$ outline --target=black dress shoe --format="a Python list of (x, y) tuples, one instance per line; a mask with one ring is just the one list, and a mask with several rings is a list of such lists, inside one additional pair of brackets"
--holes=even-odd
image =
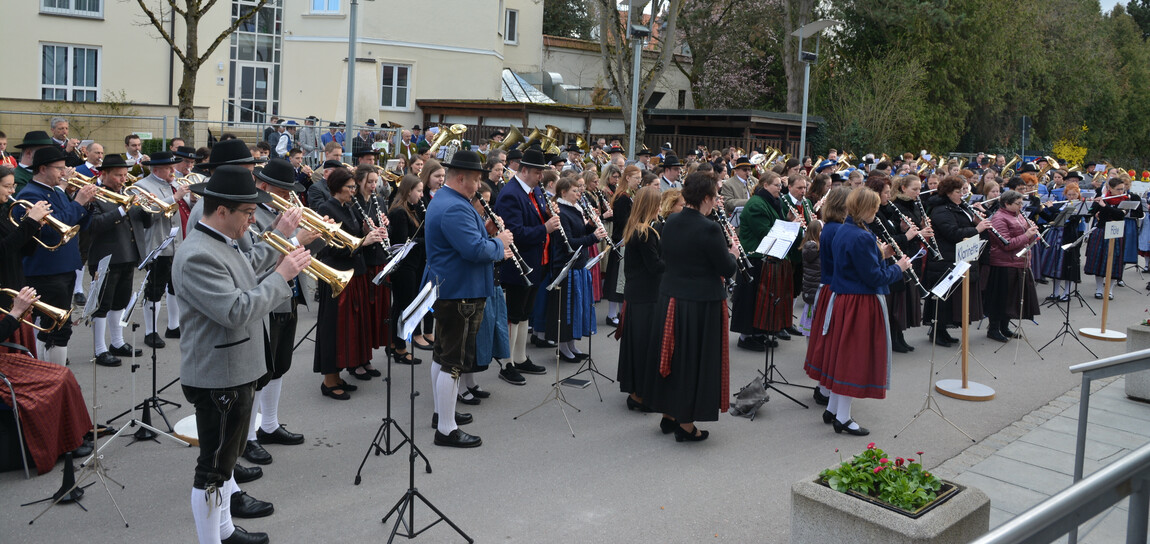
[(664, 417), (660, 421), (660, 428), (663, 434), (670, 434), (680, 427), (675, 420)]
[(605, 320), (605, 323), (610, 326), (617, 327), (619, 326), (620, 322), (620, 321), (617, 316), (613, 318), (608, 316)]
[(576, 357), (569, 357), (561, 353), (560, 352), (559, 359), (560, 361), (570, 363), (580, 363), (583, 359)]
[(158, 333), (150, 333), (145, 336), (144, 342), (146, 346), (153, 348), (159, 349), (164, 348), (166, 344), (162, 338), (161, 339)]
[(490, 397), (491, 393), (487, 391), (483, 390), (478, 386), (468, 388), (472, 395), (480, 399), (485, 399)]
[(480, 437), (468, 434), (459, 429), (455, 429), (450, 434), (445, 435), (436, 430), (434, 437), (434, 444), (440, 446), (463, 448), (471, 448), (480, 446), (482, 442)]
[(1002, 335), (1008, 338), (1020, 339), (1023, 336), (1016, 330), (1010, 329), (1008, 322), (1003, 322), (999, 328)]
[(136, 357), (143, 355), (143, 349), (135, 348), (130, 344), (126, 343), (119, 347), (113, 346), (110, 347), (109, 352), (113, 355), (119, 356)]
[(780, 340), (787, 341), (791, 340), (791, 335), (785, 330), (780, 330), (774, 335)]
[(382, 372), (375, 368), (374, 367), (370, 368), (366, 368), (367, 365), (363, 365), (365, 370), (370, 376), (375, 377), (382, 377)]
[(751, 351), (762, 352), (766, 351), (766, 347), (764, 344), (753, 337), (747, 337), (743, 338), (740, 338), (737, 343), (737, 347)]
[(650, 413), (654, 411), (642, 403), (634, 400), (631, 396), (626, 396), (626, 404), (629, 411), (633, 410), (637, 410), (644, 413)]
[(543, 348), (549, 348), (553, 349), (559, 345), (555, 341), (544, 338), (539, 338), (538, 336), (532, 335), (530, 338), (530, 343), (536, 347)]
[(241, 491), (232, 494), (230, 500), (231, 515), (234, 517), (247, 519), (265, 517), (274, 513), (274, 507), (271, 503), (254, 498), (245, 492)]
[(98, 365), (108, 367), (117, 367), (122, 365), (122, 361), (117, 357), (106, 351), (97, 355), (94, 362)]
[(457, 402), (467, 405), (479, 405), (482, 401), (478, 398), (474, 396), (471, 392), (465, 389), (464, 392), (457, 394)]
[(987, 338), (1000, 342), (1004, 343), (1008, 341), (1008, 340), (1001, 332), (996, 326), (992, 326), (987, 333)]
[(263, 476), (262, 468), (258, 467), (246, 467), (237, 463), (233, 469), (233, 475), (238, 485), (257, 480)]
[(709, 435), (708, 431), (703, 430), (696, 428), (695, 426), (691, 432), (686, 431), (680, 426), (676, 425), (674, 432), (676, 442), (682, 442), (686, 441), (691, 442), (697, 442), (706, 440)]
[(785, 328), (785, 332), (786, 332), (792, 336), (802, 336), (802, 332), (792, 326)]
[(546, 368), (535, 364), (529, 358), (521, 363), (515, 363), (514, 367), (518, 372), (527, 374), (542, 375), (546, 374)]
[(240, 527), (235, 525), (233, 534), (226, 539), (221, 540), (222, 544), (269, 544), (270, 540), (267, 533), (257, 532), (248, 532)]
[(289, 432), (282, 423), (273, 431), (269, 433), (262, 430), (262, 428), (257, 430), (257, 439), (259, 443), (264, 444), (298, 445), (304, 443), (305, 437), (301, 434)]
[[(465, 425), (472, 423), (474, 419), (472, 414), (455, 412), (455, 422), (457, 426)], [(433, 413), (432, 427), (438, 427), (438, 413)]]
[(835, 415), (828, 410), (824, 410), (822, 417), (824, 424), (831, 424), (835, 419)]
[(179, 327), (175, 328), (167, 328), (164, 337), (171, 339), (176, 339), (180, 338), (181, 333)]
[(829, 396), (823, 395), (817, 386), (814, 390), (813, 396), (816, 404), (826, 406), (829, 404)]
[(85, 294), (81, 292), (78, 292), (73, 294), (73, 305), (80, 307), (86, 306), (87, 302), (87, 298)]
[(400, 353), (393, 350), (389, 352), (393, 359), (397, 364), (416, 365), (421, 364), (422, 359), (414, 357), (413, 352), (407, 351)]
[(352, 376), (359, 380), (367, 381), (372, 379), (372, 375), (362, 366), (356, 366), (358, 367), (349, 368), (348, 371)]
[(94, 448), (94, 444), (90, 439), (84, 438), (81, 445), (72, 451), (73, 459), (82, 458), (86, 457), (92, 454)]
[(841, 423), (836, 418), (832, 422), (834, 431), (838, 434), (845, 431), (849, 434), (857, 436), (865, 436), (869, 434), (869, 430), (860, 426), (856, 429), (851, 429), (850, 426), (855, 423), (852, 418), (845, 423)]
[(250, 462), (260, 465), (267, 465), (272, 463), (272, 456), (260, 445), (258, 441), (252, 440), (248, 440), (243, 453), (243, 457)]
[(512, 363), (508, 363), (505, 367), (501, 368), (499, 374), (500, 379), (512, 385), (522, 386), (526, 384), (526, 380), (514, 367)]
[(909, 350), (907, 349), (901, 344), (896, 341), (892, 340), (891, 343), (891, 351), (898, 353), (909, 353)]

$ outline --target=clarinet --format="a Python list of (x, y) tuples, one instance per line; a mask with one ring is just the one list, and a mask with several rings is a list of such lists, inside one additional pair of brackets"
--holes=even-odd
[[(1038, 240), (1045, 246), (1043, 247), (1049, 248), (1050, 246), (1049, 242), (1043, 237), (1042, 233), (1037, 233)], [(1025, 218), (1028, 224), (1028, 227), (1038, 227), (1033, 221), (1028, 218)]]
[(750, 272), (752, 265), (738, 238), (734, 233), (734, 229), (728, 220), (722, 205), (720, 204), (714, 207), (721, 229), (728, 244), (735, 247), (739, 255), (737, 259), (737, 264), (738, 272), (747, 280), (751, 279)]
[[(932, 223), (923, 205), (920, 197), (915, 199), (914, 201), (916, 208), (922, 217), (926, 228), (932, 228)], [(942, 259), (941, 253), (935, 237), (931, 237), (928, 241), (932, 251), (936, 254), (938, 259)]]
[[(513, 241), (509, 246), (512, 256), (512, 261), (518, 271), (527, 282), (528, 287), (533, 284), (528, 278), (529, 274), (533, 271), (519, 252)], [(502, 219), (494, 213), (487, 201), (477, 195), (476, 198), (481, 204), (486, 214), (491, 218), (497, 229), (497, 234), (506, 230)]]
[[(917, 235), (917, 236), (931, 252), (933, 256), (936, 260), (943, 260), (941, 253), (936, 247), (930, 243), (931, 240), (926, 238), (920, 230)], [(916, 226), (912, 219), (905, 215), (895, 204), (891, 203), (892, 207), (900, 217), (900, 219), (910, 226)]]
[[(965, 210), (981, 220), (985, 220), (987, 218), (969, 204), (964, 201), (960, 203), (960, 204)], [(992, 225), (990, 225), (988, 230), (1005, 246), (1009, 244), (1009, 240), (1004, 236)]]
[[(593, 220), (593, 221), (597, 228), (605, 230), (604, 226), (599, 217), (584, 195), (579, 202), (585, 218)], [(607, 236), (604, 240), (611, 250), (621, 254), (621, 248)]]
[[(898, 259), (902, 259), (905, 255), (887, 229), (881, 218), (876, 217), (876, 221), (881, 230), (881, 237), (891, 246), (895, 256)], [(909, 278), (920, 290), (924, 297), (928, 296), (929, 292), (922, 284), (919, 278), (912, 265), (905, 272)]]
[[(376, 209), (377, 221), (378, 221), (377, 225), (382, 226), (384, 225), (384, 216), (383, 209), (378, 200), (378, 196), (374, 191), (371, 196), (374, 205)], [(385, 248), (390, 247), (390, 242), (388, 234), (385, 228), (382, 243)]]
[[(556, 230), (559, 234), (565, 246), (568, 253), (574, 253), (574, 250), (570, 244), (566, 233), (560, 221), (559, 227)], [(556, 217), (560, 217), (560, 211), (557, 202), (557, 197), (555, 197), (547, 201), (547, 207), (552, 216)]]
[(782, 200), (786, 207), (789, 213), (791, 213), (795, 218), (799, 219), (801, 227), (806, 227), (806, 221), (804, 216), (796, 210), (796, 209), (789, 201), (787, 195), (780, 195), (780, 200)]

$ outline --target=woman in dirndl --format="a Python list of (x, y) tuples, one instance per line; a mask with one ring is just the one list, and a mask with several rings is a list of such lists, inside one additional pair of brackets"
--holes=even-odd
[[(1125, 221), (1127, 217), (1139, 219), (1143, 216), (1140, 199), (1135, 195), (1126, 193), (1127, 187), (1122, 178), (1116, 177), (1108, 179), (1104, 196), (1096, 199), (1089, 212), (1094, 218), (1094, 228), (1087, 243), (1085, 273), (1096, 276), (1095, 298), (1100, 300), (1103, 296), (1109, 241), (1104, 238), (1106, 224), (1115, 221)], [(1114, 239), (1114, 256), (1111, 265), (1113, 282), (1122, 281), (1122, 273), (1125, 266), (1123, 256), (1126, 241), (1124, 237)], [(1139, 202), (1138, 206), (1128, 212), (1119, 209), (1119, 204), (1127, 201)], [(1107, 294), (1113, 300), (1113, 285), (1111, 285)]]
[[(921, 180), (917, 175), (909, 175), (895, 179), (892, 185), (893, 198), (892, 203), (897, 209), (901, 219), (904, 215), (931, 244), (936, 244), (935, 236), (920, 200)], [(892, 313), (899, 314), (905, 328), (916, 328), (922, 323), (923, 303), (921, 291), (915, 288), (904, 290), (900, 308), (892, 308)], [(935, 259), (933, 252), (928, 247), (926, 254), (916, 262), (911, 263), (920, 279), (925, 276), (925, 263)], [(911, 237), (903, 247), (904, 252), (910, 255), (916, 254), (921, 246), (921, 239)], [(910, 352), (915, 349), (906, 342), (904, 334), (900, 331), (899, 338)]]
[[(611, 201), (612, 218), (612, 230), (611, 241), (618, 245), (631, 212), (634, 194), (638, 190), (642, 175), (642, 171), (636, 165), (629, 165), (624, 169), (621, 181)], [(603, 278), (604, 284), (602, 292), (605, 298), (609, 301), (606, 321), (608, 325), (618, 326), (619, 322), (618, 316), (619, 310), (624, 300), (624, 293), (618, 287), (622, 259), (618, 252), (613, 252), (607, 257), (608, 261), (606, 272)]]
[[(738, 347), (754, 351), (764, 351), (769, 347), (777, 347), (777, 342), (770, 337), (769, 333), (783, 330), (793, 325), (793, 268), (790, 261), (754, 254), (755, 250), (777, 221), (787, 221), (787, 215), (781, 197), (781, 176), (769, 170), (760, 177), (740, 216), (739, 239), (741, 245), (751, 258), (751, 279), (745, 280), (741, 277), (737, 279), (731, 315), (731, 331), (740, 333)], [(797, 239), (791, 251), (801, 251)]]
[[(565, 177), (556, 182), (555, 188), (561, 227), (570, 245), (570, 249), (579, 254), (569, 269), (561, 287), (548, 291), (546, 298), (546, 317), (543, 326), (547, 340), (558, 343), (560, 361), (568, 362), (581, 362), (589, 356), (577, 349), (576, 340), (589, 337), (596, 332), (594, 305), (591, 288), (591, 272), (585, 268), (588, 261), (588, 247), (597, 243), (608, 235), (606, 231), (585, 220), (582, 209), (578, 205), (581, 194), (579, 185), (583, 181)], [(564, 243), (550, 244), (551, 255), (549, 261), (553, 272), (548, 276), (555, 279), (574, 255)]]
[[(812, 319), (812, 325), (804, 362), (804, 369), (810, 378), (818, 381), (822, 378), (820, 372), (826, 343), (826, 326), (827, 309), (834, 296), (831, 286), (834, 273), (834, 257), (832, 251), (834, 238), (846, 219), (846, 202), (851, 191), (848, 187), (840, 185), (831, 189), (820, 210), (821, 219), (824, 223), (819, 239), (820, 263), (820, 286), (816, 294)], [(820, 384), (816, 388), (813, 394), (817, 404), (826, 406), (829, 402), (830, 389)], [(828, 411), (823, 412), (823, 423), (830, 424), (834, 415)]]
[(852, 191), (847, 201), (848, 218), (835, 235), (832, 244), (834, 267), (832, 285), (835, 296), (827, 310), (829, 322), (822, 368), (817, 369), (820, 384), (831, 390), (827, 411), (833, 415), (833, 430), (863, 437), (870, 431), (858, 425), (851, 416), (852, 398), (885, 398), (889, 383), (891, 360), (889, 326), (885, 304), (889, 284), (902, 280), (902, 274), (910, 265), (909, 257), (905, 256), (893, 264), (884, 264), (884, 259), (892, 255), (890, 246), (878, 244), (876, 236), (864, 227), (873, 221), (881, 202), (878, 193), (866, 188), (858, 188)]
[[(1000, 209), (991, 220), (992, 226), (1005, 237), (1008, 243), (1004, 245), (997, 237), (991, 237), (990, 243), (988, 280), (985, 286), (986, 313), (988, 317), (987, 338), (1004, 343), (1010, 338), (1021, 338), (1017, 332), (1009, 328), (1010, 319), (1031, 319), (1039, 313), (1037, 295), (1035, 289), (1035, 279), (1030, 272), (1031, 249), (1039, 238), (1037, 225), (1029, 223), (1022, 210), (1026, 203), (1022, 194), (1009, 189), (1000, 198)], [(1024, 248), (1028, 249), (1020, 256), (1019, 254)]]
[[(1055, 279), (1054, 288), (1048, 300), (1066, 301), (1072, 292), (1077, 289), (1077, 283), (1081, 281), (1081, 250), (1079, 245), (1063, 250), (1061, 246), (1075, 243), (1081, 234), (1082, 215), (1069, 215), (1063, 226), (1049, 226), (1043, 234), (1050, 246), (1043, 255), (1041, 266), (1043, 276)], [(1049, 222), (1053, 222), (1064, 209), (1079, 207), (1080, 191), (1078, 183), (1071, 181), (1064, 186), (1062, 193), (1066, 202), (1049, 207), (1043, 212)], [(1069, 172), (1068, 179), (1081, 179), (1081, 175), (1076, 172)]]
[(647, 187), (637, 191), (631, 215), (623, 232), (622, 243), (628, 249), (623, 259), (623, 272), (627, 279), (624, 290), (624, 303), (621, 313), (621, 324), (617, 336), (620, 340), (617, 371), (617, 379), (621, 391), (629, 394), (626, 403), (629, 410), (651, 411), (644, 404), (645, 386), (656, 375), (659, 350), (660, 327), (656, 317), (659, 289), (665, 266), (661, 254), (661, 224), (658, 220), (661, 197), (658, 187)]
[[(914, 255), (919, 250), (920, 245), (917, 239), (918, 228), (912, 225), (904, 231), (904, 224), (891, 201), (891, 184), (889, 176), (872, 174), (868, 179), (865, 186), (880, 195), (880, 206), (872, 223), (866, 226), (883, 240), (891, 239), (906, 255)], [(907, 353), (914, 350), (904, 340), (903, 331), (909, 328), (909, 320), (905, 308), (909, 292), (918, 292), (917, 286), (907, 286), (901, 277), (889, 286), (886, 298), (886, 305), (890, 327), (892, 350), (901, 353)]]
[[(367, 272), (367, 310), (361, 319), (372, 350), (390, 345), (391, 336), (390, 327), (390, 303), (391, 295), (388, 282), (381, 282), (377, 285), (370, 281), (384, 269), (389, 259), (388, 247), (382, 243), (365, 246), (362, 251)], [(386, 212), (382, 208), (376, 189), (381, 180), (376, 166), (359, 166), (354, 173), (354, 178), (357, 184), (357, 193), (353, 196), (352, 209), (359, 218), (365, 234), (374, 228), (387, 226)], [(357, 378), (364, 379), (382, 376), (381, 372), (369, 363), (351, 373)]]
[(737, 248), (728, 245), (719, 225), (706, 217), (718, 203), (717, 187), (710, 173), (695, 173), (688, 176), (683, 185), (682, 192), (686, 205), (682, 211), (671, 215), (665, 223), (661, 238), (672, 242), (662, 246), (666, 267), (661, 284), (656, 319), (661, 326), (659, 360), (649, 393), (644, 399), (648, 407), (663, 414), (660, 427), (664, 434), (674, 433), (677, 442), (706, 440), (708, 432), (696, 428), (695, 421), (717, 421), (719, 411), (726, 412), (729, 404), (729, 362), (725, 279), (735, 275)]
[(340, 376), (340, 371), (346, 369), (353, 374), (367, 370), (359, 368), (369, 363), (371, 355), (371, 340), (362, 324), (364, 314), (367, 310), (368, 288), (367, 270), (363, 255), (364, 249), (381, 241), (385, 235), (383, 228), (370, 229), (365, 235), (356, 213), (352, 212), (351, 208), (357, 185), (350, 170), (338, 167), (328, 176), (327, 183), (333, 198), (320, 205), (317, 212), (339, 222), (344, 231), (354, 236), (364, 236), (361, 246), (353, 251), (347, 247), (337, 248), (329, 245), (319, 252), (319, 261), (337, 270), (354, 270), (354, 275), (340, 294), (334, 298), (332, 288), (325, 282), (318, 282), (319, 302), (313, 370), (323, 375), (321, 390), (324, 396), (339, 400), (347, 400), (357, 387), (347, 383)]

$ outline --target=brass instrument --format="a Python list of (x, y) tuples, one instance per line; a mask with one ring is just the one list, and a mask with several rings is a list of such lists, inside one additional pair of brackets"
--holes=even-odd
[(126, 176), (125, 186), (129, 186), (133, 184), (139, 180), (140, 178), (131, 174), (132, 173), (127, 173)]
[[(57, 232), (61, 238), (59, 242), (54, 245), (49, 245), (45, 243), (37, 237), (33, 237), (33, 240), (49, 251), (53, 251), (67, 243), (78, 233), (80, 229), (79, 225), (70, 226), (55, 218), (50, 215), (45, 216), (46, 224)], [(33, 207), (34, 204), (25, 200), (16, 200), (13, 204), (9, 211), (8, 216), (11, 223), (18, 226), (20, 224), (13, 218), (13, 212), (17, 206), (21, 206), (27, 209)]]
[(170, 218), (178, 211), (179, 207), (176, 202), (169, 204), (165, 203), (156, 195), (142, 188), (132, 185), (124, 189), (125, 193), (133, 198), (135, 203), (149, 213), (158, 214), (162, 214), (166, 217)]
[(345, 248), (351, 251), (358, 249), (362, 243), (362, 239), (354, 236), (343, 231), (340, 223), (328, 223), (316, 211), (299, 205), (269, 192), (272, 198), (269, 204), (281, 213), (293, 208), (299, 207), (303, 212), (300, 223), (303, 228), (313, 232), (323, 239), (327, 245), (338, 248)]
[(584, 155), (589, 155), (591, 150), (590, 144), (584, 139), (582, 135), (577, 135), (575, 142), (576, 146), (582, 151)]
[[(519, 252), (513, 241), (509, 246), (512, 256), (512, 261), (518, 271), (527, 283), (528, 287), (532, 285), (529, 276), (533, 271)], [(485, 212), (495, 225), (498, 234), (506, 230), (503, 222), (501, 218), (493, 212), (488, 202), (480, 196), (475, 195)]]
[(1043, 177), (1047, 175), (1050, 170), (1060, 170), (1060, 165), (1053, 157), (1047, 156), (1042, 157), (1047, 160), (1047, 165), (1041, 169), (1038, 173), (1038, 179), (1041, 184)]
[(498, 145), (491, 147), (494, 149), (506, 152), (524, 141), (524, 137), (518, 128), (512, 125), (510, 126), (508, 135)]
[[(561, 129), (553, 125), (545, 125), (546, 132), (540, 142), (541, 146), (547, 153), (551, 153), (551, 149), (559, 141), (563, 134)], [(554, 154), (558, 154), (557, 150)]]
[[(65, 309), (61, 309), (38, 300), (33, 302), (26, 313), (18, 318), (23, 322), (29, 325), (35, 329), (44, 332), (51, 332), (56, 330), (63, 326), (69, 319), (71, 312), (71, 308)], [(34, 309), (37, 310), (49, 318), (53, 323), (51, 327), (45, 328), (37, 325), (34, 321), (30, 321), (24, 318)], [(8, 288), (2, 288), (1, 292), (15, 299), (18, 295), (18, 291)]]
[(428, 152), (431, 156), (435, 156), (439, 148), (453, 139), (459, 139), (462, 135), (466, 133), (467, 129), (466, 125), (460, 124), (454, 124), (449, 127), (442, 128), (437, 135), (435, 140), (431, 145)]
[(537, 128), (534, 128), (528, 136), (524, 138), (522, 143), (517, 147), (521, 151), (525, 151), (530, 147), (532, 143), (537, 141), (543, 137), (543, 133)]
[(388, 170), (382, 167), (377, 166), (378, 172), (381, 178), (386, 182), (394, 186), (398, 186), (402, 179), (402, 177), (399, 173)]
[[(315, 280), (325, 282), (332, 288), (332, 298), (338, 297), (352, 278), (355, 270), (348, 270), (344, 271), (336, 270), (317, 260), (313, 257), (302, 273)], [(266, 242), (274, 249), (286, 256), (297, 248), (289, 241), (273, 231), (268, 231), (260, 234), (260, 239)]]
[[(753, 166), (754, 172), (756, 176), (762, 175), (768, 167), (764, 166), (770, 163), (770, 159), (767, 155), (759, 154), (750, 158), (749, 161)], [(771, 150), (771, 157), (773, 157), (777, 154), (777, 150)]]
[(1019, 163), (1023, 159), (1016, 153), (1004, 166), (1000, 173), (1000, 177), (1004, 179), (1009, 179), (1013, 175), (1014, 171), (1013, 166)]
[[(131, 207), (134, 202), (133, 197), (113, 192), (103, 187), (97, 186), (96, 198), (104, 202), (120, 205), (126, 210)], [(68, 185), (76, 189), (80, 189), (88, 185), (92, 184), (92, 178), (78, 174), (74, 174), (67, 182)]]
[(205, 182), (208, 178), (202, 174), (196, 173), (189, 173), (187, 176), (175, 178), (173, 181), (174, 184), (186, 187), (190, 187), (192, 185)]

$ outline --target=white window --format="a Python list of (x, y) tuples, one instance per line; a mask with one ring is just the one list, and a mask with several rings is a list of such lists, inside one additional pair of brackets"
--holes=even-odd
[(57, 100), (79, 102), (94, 102), (99, 100), (100, 49), (77, 46), (50, 44), (43, 44), (42, 48), (41, 93), (43, 100)]
[(382, 64), (381, 108), (408, 110), (410, 101), (410, 78), (411, 66), (395, 64)]
[(41, 0), (41, 13), (86, 17), (103, 17), (103, 0)]
[(509, 44), (518, 44), (518, 10), (510, 9), (505, 10), (504, 43)]
[(340, 0), (311, 0), (311, 14), (336, 14), (340, 13)]

